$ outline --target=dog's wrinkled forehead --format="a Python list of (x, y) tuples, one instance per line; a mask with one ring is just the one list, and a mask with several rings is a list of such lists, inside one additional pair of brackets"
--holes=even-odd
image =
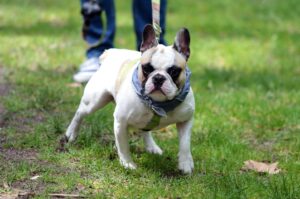
[(186, 64), (186, 60), (171, 46), (165, 46), (160, 44), (155, 47), (149, 49), (142, 54), (141, 61), (141, 65), (150, 63), (154, 68), (160, 70), (164, 70), (174, 65), (183, 69), (184, 69)]

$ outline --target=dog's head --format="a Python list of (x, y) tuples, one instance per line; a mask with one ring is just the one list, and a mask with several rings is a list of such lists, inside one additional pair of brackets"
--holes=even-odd
[(143, 40), (140, 49), (142, 53), (141, 62), (139, 69), (139, 79), (145, 91), (145, 94), (152, 98), (153, 100), (162, 102), (173, 99), (181, 90), (184, 85), (186, 78), (186, 63), (188, 59), (190, 54), (190, 50), (189, 46), (190, 42), (190, 35), (188, 30), (184, 28), (180, 29), (177, 33), (173, 46), (165, 46), (157, 43), (155, 36), (155, 32), (151, 24), (144, 27), (143, 36)]

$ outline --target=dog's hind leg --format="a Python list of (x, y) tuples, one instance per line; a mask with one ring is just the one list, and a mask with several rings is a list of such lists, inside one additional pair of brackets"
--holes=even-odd
[(146, 151), (150, 153), (162, 155), (163, 152), (161, 148), (157, 145), (152, 136), (151, 132), (147, 131), (142, 133), (145, 146)]
[(68, 141), (69, 142), (70, 142), (74, 141), (77, 136), (78, 130), (84, 116), (90, 114), (103, 107), (113, 99), (111, 95), (107, 92), (104, 89), (102, 92), (94, 93), (87, 94), (85, 91), (85, 93), (81, 100), (80, 104), (65, 134)]

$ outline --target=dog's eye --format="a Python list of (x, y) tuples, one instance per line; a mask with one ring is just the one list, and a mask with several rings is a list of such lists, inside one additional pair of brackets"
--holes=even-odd
[(182, 69), (176, 66), (173, 66), (169, 68), (168, 69), (167, 71), (172, 78), (174, 82), (177, 78), (178, 78), (180, 74)]
[(154, 70), (153, 66), (149, 63), (148, 64), (142, 65), (142, 69), (144, 77), (146, 77), (147, 79), (147, 77), (150, 73), (154, 71)]

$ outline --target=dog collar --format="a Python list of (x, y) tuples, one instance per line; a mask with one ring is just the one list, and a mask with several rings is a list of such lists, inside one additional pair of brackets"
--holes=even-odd
[(138, 68), (140, 63), (138, 62), (135, 67), (132, 78), (132, 82), (136, 93), (145, 105), (155, 112), (154, 113), (161, 117), (164, 117), (168, 114), (166, 113), (175, 109), (175, 108), (183, 102), (189, 92), (190, 88), (190, 80), (191, 72), (187, 66), (186, 69), (186, 80), (184, 85), (178, 95), (177, 95), (171, 100), (160, 102), (154, 100), (150, 97), (144, 94), (145, 91), (140, 82), (138, 78)]

